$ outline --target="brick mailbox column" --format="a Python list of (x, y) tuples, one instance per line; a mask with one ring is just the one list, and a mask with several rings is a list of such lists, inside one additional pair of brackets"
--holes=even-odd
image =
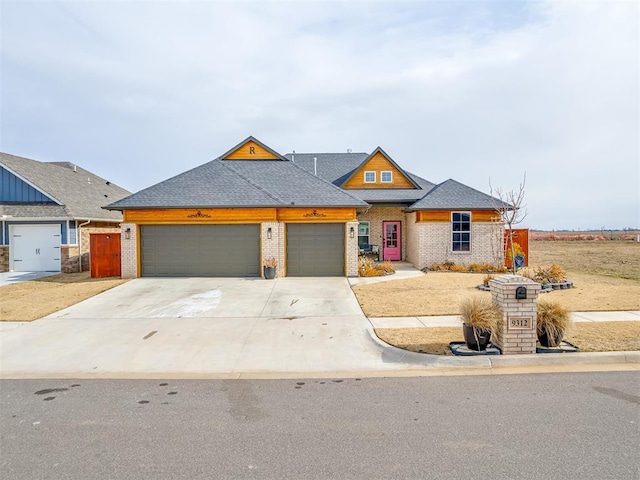
[(502, 320), (499, 324), (494, 336), (495, 342), (504, 355), (536, 353), (536, 332), (537, 298), (541, 289), (541, 285), (529, 279), (516, 275), (505, 275), (489, 281), (493, 302), (499, 306), (503, 313)]

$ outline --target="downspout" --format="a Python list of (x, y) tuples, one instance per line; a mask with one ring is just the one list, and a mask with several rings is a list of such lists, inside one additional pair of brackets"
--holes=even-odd
[(82, 233), (81, 227), (85, 226), (91, 223), (91, 220), (87, 220), (86, 222), (78, 225), (77, 232), (78, 239), (79, 253), (79, 273), (83, 272), (82, 271)]

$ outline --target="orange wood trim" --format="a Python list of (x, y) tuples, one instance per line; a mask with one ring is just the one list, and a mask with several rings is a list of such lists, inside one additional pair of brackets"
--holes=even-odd
[(356, 208), (279, 208), (277, 211), (276, 220), (292, 223), (332, 223), (352, 221), (356, 221)]
[(227, 224), (232, 223), (257, 223), (276, 220), (276, 208), (245, 208), (207, 209), (193, 209), (165, 209), (143, 210), (125, 210), (123, 213), (124, 222), (146, 223), (161, 224), (165, 223), (178, 224), (210, 224), (223, 223)]
[[(406, 189), (414, 189), (416, 188), (407, 177), (390, 162), (382, 153), (379, 152), (366, 163), (358, 170), (355, 174), (342, 188), (347, 189), (395, 189), (399, 188)], [(364, 171), (376, 171), (376, 183), (364, 183)], [(392, 171), (392, 183), (383, 183), (381, 180), (381, 171)]]
[(263, 148), (253, 141), (249, 141), (225, 157), (224, 160), (266, 160), (273, 159), (278, 160), (278, 157)]
[[(450, 222), (452, 210), (431, 210), (427, 211), (416, 211), (416, 222)], [(499, 216), (496, 211), (488, 210), (475, 210), (471, 212), (471, 222), (491, 222), (499, 220)], [(454, 210), (458, 212), (463, 210)]]

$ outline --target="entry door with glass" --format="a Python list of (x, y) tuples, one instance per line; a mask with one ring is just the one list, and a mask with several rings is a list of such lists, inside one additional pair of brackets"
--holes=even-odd
[(383, 243), (383, 260), (397, 261), (401, 260), (401, 222), (383, 222), (383, 232), (384, 236)]

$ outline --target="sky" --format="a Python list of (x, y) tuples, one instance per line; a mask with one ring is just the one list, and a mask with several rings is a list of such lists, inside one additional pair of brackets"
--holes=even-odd
[(70, 161), (134, 192), (214, 159), (250, 135), (279, 152), (371, 152), (379, 145), (403, 168), (437, 184), (451, 178), (489, 194), (492, 189), (517, 190), (526, 172), (525, 201), (528, 214), (520, 226), (536, 229), (640, 228), (640, 44), (639, 33), (640, 3), (633, 1), (557, 1), (553, 2), (479, 1), (281, 1), (58, 1), (0, 0), (0, 151), (43, 161)]

